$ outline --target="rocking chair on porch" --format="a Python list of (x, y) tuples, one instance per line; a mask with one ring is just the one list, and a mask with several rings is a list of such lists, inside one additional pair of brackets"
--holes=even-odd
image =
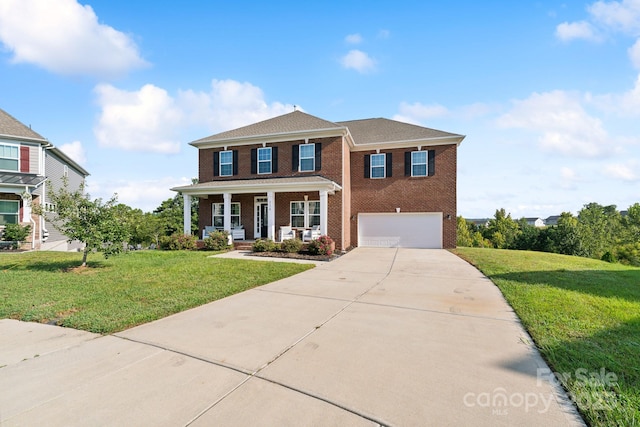
[(305, 242), (314, 240), (320, 237), (321, 233), (320, 232), (320, 225), (316, 225), (311, 228), (312, 229), (306, 230), (304, 230), (302, 236), (302, 240)]

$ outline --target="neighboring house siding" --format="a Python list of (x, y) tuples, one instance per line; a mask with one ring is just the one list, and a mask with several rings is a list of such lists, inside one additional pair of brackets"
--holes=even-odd
[(40, 160), (39, 156), (41, 150), (39, 146), (30, 146), (29, 149), (29, 172), (35, 174), (40, 174)]
[[(390, 150), (382, 150), (381, 153), (392, 153), (393, 162), (392, 169), (392, 176), (380, 179), (364, 178), (365, 155), (375, 153), (375, 151), (351, 152), (351, 184), (352, 196), (351, 215), (356, 218), (351, 221), (351, 229), (352, 243), (357, 246), (357, 214), (362, 213), (387, 212), (395, 212), (397, 207), (403, 212), (442, 212), (444, 217), (443, 224), (443, 248), (451, 248), (456, 246), (456, 145), (428, 147), (423, 146), (421, 150), (435, 150), (435, 172), (434, 176), (418, 177), (405, 177), (405, 152), (416, 150), (416, 148), (406, 148)], [(450, 220), (445, 219), (450, 214)]]

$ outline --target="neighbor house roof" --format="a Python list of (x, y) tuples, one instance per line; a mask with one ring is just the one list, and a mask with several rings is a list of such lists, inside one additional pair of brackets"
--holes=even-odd
[(34, 140), (38, 140), (40, 142), (46, 142), (45, 138), (25, 125), (0, 108), (0, 136), (5, 137)]
[(335, 136), (345, 136), (350, 144), (355, 150), (420, 145), (459, 144), (463, 140), (464, 136), (388, 119), (380, 118), (335, 122), (325, 120), (300, 111), (296, 111), (250, 125), (213, 135), (189, 143), (199, 148), (209, 148), (214, 146), (246, 144), (253, 144), (261, 142), (274, 142), (316, 137)]
[(0, 184), (4, 186), (29, 187), (33, 187), (37, 186), (47, 179), (42, 176), (38, 175), (24, 174), (20, 173), (4, 172), (0, 172)]

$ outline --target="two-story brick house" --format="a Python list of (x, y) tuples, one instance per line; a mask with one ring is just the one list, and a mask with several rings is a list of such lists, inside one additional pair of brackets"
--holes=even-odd
[[(332, 122), (298, 111), (294, 112), (191, 142), (199, 151), (199, 184), (172, 188), (184, 195), (186, 206), (190, 206), (190, 197), (199, 197), (199, 228), (202, 232), (210, 226), (228, 230), (241, 226), (246, 230), (246, 239), (265, 238), (279, 240), (279, 227), (290, 226), (299, 233), (316, 226), (321, 234), (330, 236), (336, 243), (337, 250), (357, 246), (383, 246), (445, 248), (456, 247), (456, 162), (457, 148), (464, 136), (381, 118), (340, 122)], [(191, 230), (190, 215), (185, 212), (185, 230)]]
[(63, 184), (63, 176), (67, 179), (70, 189), (75, 190), (84, 182), (88, 172), (42, 136), (0, 108), (0, 234), (6, 224), (17, 223), (31, 226), (32, 232), (28, 242), (32, 249), (53, 250), (73, 250), (80, 246), (78, 242), (67, 242), (67, 237), (59, 233), (47, 219), (47, 215), (42, 216), (34, 215), (31, 208), (32, 204), (42, 204), (46, 207), (50, 205), (47, 195), (47, 181), (57, 191)]

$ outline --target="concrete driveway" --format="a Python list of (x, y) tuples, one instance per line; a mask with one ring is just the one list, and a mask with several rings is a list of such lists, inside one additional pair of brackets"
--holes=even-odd
[(9, 320), (0, 322), (0, 425), (22, 425), (251, 426), (414, 426), (473, 425), (564, 426), (584, 424), (562, 392), (549, 381), (548, 369), (497, 288), (473, 267), (445, 250), (359, 248), (336, 260), (289, 278), (107, 337), (68, 329)]

